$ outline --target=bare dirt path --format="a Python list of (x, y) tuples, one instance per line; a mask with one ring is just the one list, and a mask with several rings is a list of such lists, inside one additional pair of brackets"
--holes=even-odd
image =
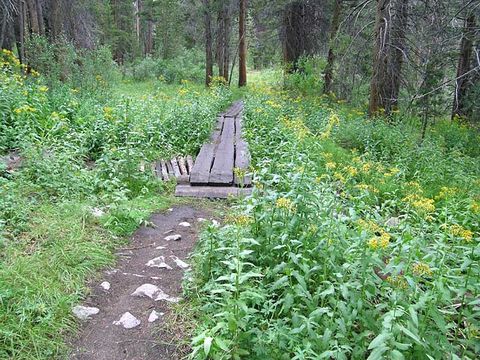
[[(210, 212), (199, 208), (181, 205), (162, 213), (151, 216), (151, 221), (155, 227), (142, 227), (132, 237), (130, 244), (124, 249), (117, 251), (120, 258), (115, 268), (104, 272), (103, 279), (92, 285), (92, 295), (80, 305), (98, 309), (98, 313), (90, 316), (84, 322), (84, 326), (77, 339), (72, 341), (71, 360), (120, 360), (179, 359), (183, 357), (182, 350), (172, 339), (172, 325), (167, 323), (173, 315), (171, 308), (182, 297), (182, 279), (189, 264), (189, 256), (198, 237), (198, 232), (203, 221), (212, 217)], [(180, 339), (184, 337), (181, 324), (176, 324)], [(78, 308), (79, 312), (93, 310)]]

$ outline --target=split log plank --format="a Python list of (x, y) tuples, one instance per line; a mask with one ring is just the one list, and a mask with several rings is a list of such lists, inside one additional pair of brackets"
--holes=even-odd
[(188, 155), (186, 158), (187, 166), (187, 170), (190, 175), (192, 170), (193, 169), (194, 163), (192, 156)]
[(161, 171), (162, 177), (164, 181), (168, 181), (169, 178), (168, 175), (167, 167), (165, 161), (162, 160), (161, 163)]
[(188, 171), (186, 165), (185, 158), (183, 157), (178, 157), (178, 163), (180, 171), (182, 175), (188, 175)]
[(215, 157), (209, 179), (209, 184), (220, 185), (229, 185), (233, 184), (234, 151), (234, 118), (225, 118), (223, 129), (220, 142), (215, 152)]
[(178, 185), (176, 188), (175, 196), (184, 197), (209, 198), (220, 198), (224, 199), (228, 198), (232, 196), (247, 196), (251, 194), (252, 190), (251, 188), (242, 188), (227, 186), (229, 187), (213, 186), (198, 186), (182, 185)]
[(177, 159), (176, 158), (173, 158), (170, 162), (173, 168), (173, 171), (176, 178), (178, 178), (182, 175), (181, 174), (177, 161)]
[(192, 185), (204, 185), (208, 184), (210, 173), (210, 171), (214, 156), (215, 144), (204, 144), (201, 149), (199, 154), (194, 164), (190, 174), (190, 181)]

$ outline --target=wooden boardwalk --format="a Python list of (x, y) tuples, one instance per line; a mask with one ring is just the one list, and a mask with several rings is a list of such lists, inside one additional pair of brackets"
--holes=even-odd
[(251, 179), (248, 174), (250, 162), (250, 156), (247, 144), (242, 137), (242, 120), (243, 104), (240, 100), (218, 117), (217, 123), (208, 143), (203, 145), (192, 167), (188, 169), (189, 173), (189, 184), (178, 182), (175, 195), (180, 196), (223, 198), (251, 193)]

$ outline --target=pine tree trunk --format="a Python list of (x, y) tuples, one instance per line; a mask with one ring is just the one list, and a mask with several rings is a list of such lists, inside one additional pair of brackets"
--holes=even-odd
[(34, 34), (39, 34), (40, 32), (39, 18), (37, 10), (37, 4), (36, 0), (27, 0), (28, 14), (30, 29)]
[(327, 64), (325, 69), (323, 93), (328, 93), (332, 92), (333, 72), (335, 58), (334, 41), (337, 35), (339, 27), (342, 7), (342, 0), (334, 0), (335, 2), (334, 10), (332, 20), (330, 35), (329, 49), (328, 52)]
[(18, 1), (18, 12), (15, 16), (14, 23), (14, 30), (15, 38), (18, 54), (19, 59), (21, 63), (25, 63), (25, 23), (25, 11), (24, 7), (25, 5), (23, 1)]
[(224, 42), (225, 38), (224, 33), (225, 29), (224, 28), (224, 6), (220, 4), (217, 14), (217, 21), (218, 27), (217, 25), (216, 42), (216, 58), (218, 70), (218, 75), (219, 77), (223, 76), (223, 69), (224, 53), (223, 55), (224, 47)]
[(388, 65), (388, 48), (391, 26), (389, 10), (390, 10), (390, 0), (377, 0), (377, 4), (375, 28), (375, 40), (373, 71), (370, 88), (369, 116), (377, 115), (381, 109), (385, 109), (385, 94), (389, 92), (387, 88), (389, 82), (387, 81)]
[(287, 70), (291, 73), (298, 70), (298, 62), (301, 56), (305, 55), (307, 52), (305, 21), (306, 11), (305, 4), (300, 1), (296, 1), (287, 5), (284, 11), (284, 34), (283, 49), (284, 63), (288, 66)]
[(468, 92), (469, 84), (469, 79), (467, 74), (471, 68), (471, 59), (473, 51), (473, 43), (475, 31), (475, 17), (472, 12), (465, 20), (463, 32), (460, 47), (459, 59), (457, 68), (456, 83), (452, 113), (452, 119), (456, 116), (463, 116), (467, 115), (465, 100)]
[(224, 55), (223, 64), (223, 73), (222, 75), (227, 82), (229, 78), (230, 55), (230, 44), (231, 24), (230, 19), (229, 8), (227, 4), (224, 19), (224, 44), (223, 57)]
[(247, 4), (247, 0), (240, 0), (239, 25), (239, 87), (246, 86), (247, 82), (247, 56), (246, 33), (246, 22)]
[(205, 44), (206, 66), (206, 73), (205, 82), (206, 86), (210, 85), (213, 74), (213, 65), (212, 42), (212, 34), (211, 23), (210, 4), (209, 0), (203, 0), (204, 10), (205, 34)]

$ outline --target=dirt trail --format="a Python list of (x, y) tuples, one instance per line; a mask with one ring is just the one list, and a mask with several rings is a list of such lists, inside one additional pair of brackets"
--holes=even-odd
[[(120, 259), (113, 270), (105, 271), (103, 278), (92, 286), (92, 295), (80, 305), (98, 308), (100, 312), (84, 322), (84, 326), (78, 338), (73, 341), (71, 360), (120, 360), (179, 359), (184, 355), (175, 343), (171, 344), (171, 328), (167, 330), (166, 322), (171, 312), (171, 307), (182, 295), (182, 279), (202, 221), (210, 218), (211, 214), (207, 211), (188, 206), (179, 206), (163, 213), (152, 216), (151, 221), (156, 227), (142, 227), (133, 235), (130, 243), (125, 249), (118, 251)], [(181, 240), (174, 240), (176, 235), (181, 235)], [(113, 324), (121, 320), (127, 320), (122, 324)], [(182, 327), (179, 323), (178, 331), (182, 333)], [(174, 238), (168, 241), (165, 237)]]

